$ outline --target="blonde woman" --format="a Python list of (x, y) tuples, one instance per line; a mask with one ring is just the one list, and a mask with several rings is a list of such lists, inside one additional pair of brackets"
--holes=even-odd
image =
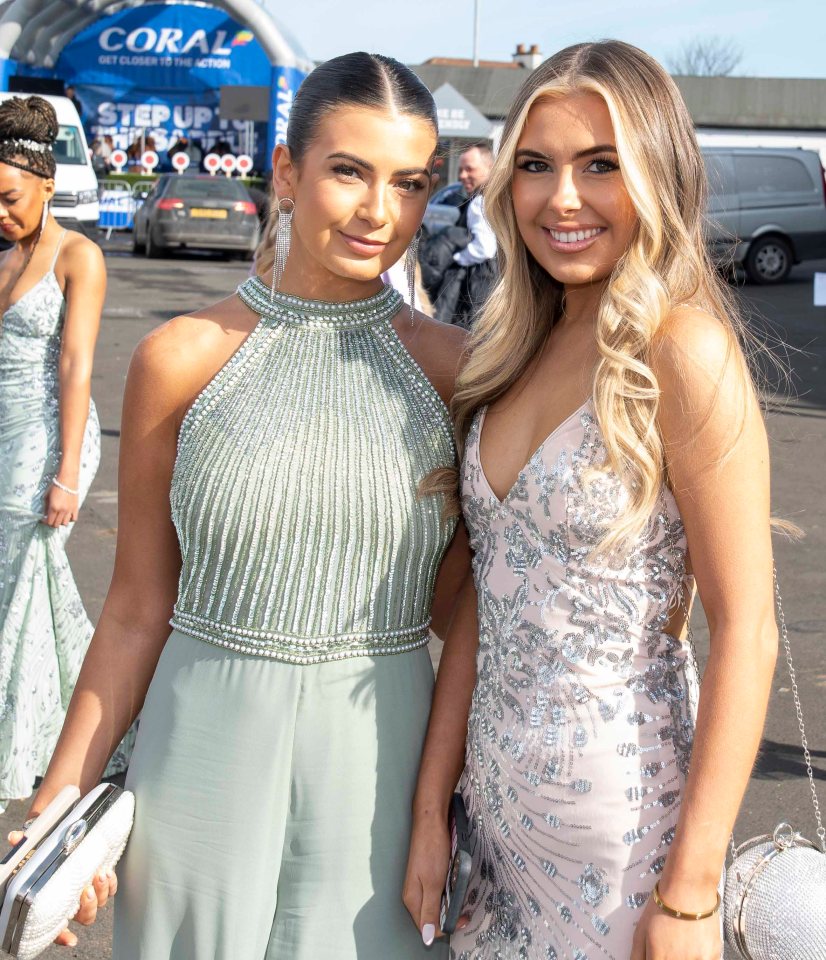
[[(486, 208), (499, 242), (502, 277), (472, 338), (472, 354), (459, 379), (452, 410), (463, 447), (462, 508), (474, 551), (474, 584), (466, 585), (440, 674), (417, 792), (405, 901), (418, 924), (438, 922), (438, 894), (449, 854), (444, 815), (467, 747), (462, 788), (474, 832), (474, 866), (464, 926), (450, 941), (455, 960), (509, 959), (720, 960), (719, 885), (727, 843), (760, 741), (775, 657), (767, 440), (732, 307), (707, 258), (703, 241), (705, 174), (689, 115), (672, 80), (650, 56), (623, 43), (612, 41), (569, 47), (535, 70), (510, 112), (496, 164), (486, 190)], [(693, 576), (710, 624), (711, 651), (698, 710), (693, 669), (683, 635)], [(477, 679), (468, 664), (477, 638), (473, 610), (478, 609)]]

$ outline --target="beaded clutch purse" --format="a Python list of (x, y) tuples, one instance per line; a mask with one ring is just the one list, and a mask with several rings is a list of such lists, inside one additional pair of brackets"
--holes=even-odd
[[(731, 841), (732, 862), (727, 868), (723, 904), (723, 920), (726, 945), (738, 960), (826, 960), (826, 836), (820, 810), (790, 644), (775, 569), (774, 587), (779, 623), (797, 716), (817, 827), (818, 844), (806, 839), (786, 822), (781, 822), (773, 832), (753, 838), (737, 846)], [(697, 654), (689, 621), (688, 638), (692, 657), (699, 677)]]
[(132, 826), (134, 811), (134, 794), (104, 782), (74, 804), (68, 813), (41, 840), (36, 849), (19, 867), (17, 872), (8, 883), (0, 912), (0, 941), (3, 951), (20, 960), (33, 960), (48, 947), (77, 911), (82, 891), (97, 872), (113, 868), (124, 850)]

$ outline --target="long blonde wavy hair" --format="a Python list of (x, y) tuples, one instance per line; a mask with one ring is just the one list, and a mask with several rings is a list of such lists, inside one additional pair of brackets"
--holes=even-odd
[[(597, 359), (591, 399), (607, 452), (604, 465), (622, 478), (628, 493), (627, 505), (597, 550), (602, 553), (616, 549), (642, 532), (656, 506), (665, 474), (664, 446), (656, 421), (660, 390), (650, 364), (658, 331), (677, 305), (692, 304), (720, 319), (731, 332), (731, 357), (742, 366), (744, 387), (751, 390), (751, 378), (739, 340), (748, 337), (725, 283), (710, 261), (705, 241), (706, 173), (689, 113), (673, 80), (653, 58), (631, 45), (613, 40), (569, 46), (536, 68), (520, 91), (505, 122), (500, 151), (484, 191), (486, 215), (498, 239), (500, 278), (472, 332), (468, 360), (459, 377), (452, 405), (460, 456), (474, 412), (502, 395), (528, 369), (563, 310), (563, 288), (533, 258), (520, 236), (513, 207), (511, 187), (516, 146), (532, 106), (540, 100), (587, 92), (601, 96), (610, 112), (623, 179), (639, 220), (632, 241), (605, 284), (596, 320)], [(448, 494), (448, 511), (459, 511), (447, 473), (429, 478), (428, 491)]]

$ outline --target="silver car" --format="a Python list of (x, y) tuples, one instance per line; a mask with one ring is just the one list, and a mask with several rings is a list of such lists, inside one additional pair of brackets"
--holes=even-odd
[(159, 178), (154, 188), (134, 214), (133, 252), (145, 251), (147, 257), (163, 256), (172, 248), (188, 248), (211, 249), (251, 256), (258, 243), (259, 223), (256, 206), (243, 184), (222, 175), (183, 176), (176, 174), (165, 174)]
[(424, 234), (431, 236), (455, 224), (458, 219), (461, 205), (468, 199), (465, 190), (459, 182), (448, 185), (438, 190), (429, 201), (423, 220), (422, 228)]
[(718, 260), (743, 266), (749, 279), (756, 284), (773, 284), (785, 281), (794, 263), (826, 257), (826, 175), (817, 152), (795, 148), (704, 148), (703, 152), (709, 181), (709, 241)]

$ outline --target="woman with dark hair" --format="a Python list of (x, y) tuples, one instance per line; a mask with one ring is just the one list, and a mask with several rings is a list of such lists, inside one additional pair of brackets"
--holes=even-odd
[(0, 810), (11, 799), (30, 795), (36, 777), (44, 773), (55, 746), (92, 629), (71, 574), (64, 547), (99, 463), (100, 432), (90, 389), (92, 365), (106, 285), (104, 261), (98, 246), (78, 233), (66, 233), (48, 212), (55, 189), (55, 162), (51, 147), (59, 130), (54, 110), (45, 99), (34, 97), (9, 99), (0, 104), (0, 234), (13, 245), (0, 255), (0, 706)]
[[(433, 674), (427, 648), (429, 624), (442, 636), (468, 562), (466, 544), (442, 516), (442, 496), (418, 496), (419, 483), (436, 470), (454, 468), (455, 454), (448, 410), (465, 334), (413, 311), (379, 277), (414, 242), (430, 190), (438, 127), (432, 97), (412, 72), (392, 59), (358, 52), (327, 62), (308, 76), (293, 103), (287, 141), (274, 154), (273, 192), (280, 208), (273, 267), (213, 306), (174, 319), (149, 335), (135, 352), (126, 386), (121, 447), (118, 546), (113, 580), (56, 752), (33, 808), (36, 814), (65, 784), (93, 787), (112, 748), (142, 706), (141, 725), (127, 784), (136, 794), (136, 823), (123, 865), (115, 919), (114, 960), (381, 960), (445, 955), (431, 927), (419, 932), (410, 922), (401, 901), (417, 769), (430, 706)], [(81, 918), (88, 921), (113, 890), (113, 878), (97, 878)]]

